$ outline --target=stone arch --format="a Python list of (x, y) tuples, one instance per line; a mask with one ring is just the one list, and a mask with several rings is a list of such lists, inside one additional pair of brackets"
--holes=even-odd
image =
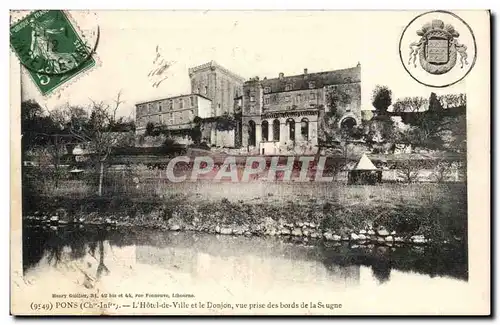
[(262, 141), (266, 142), (269, 141), (269, 122), (266, 120), (264, 120), (261, 125), (262, 135)]
[(286, 123), (288, 126), (288, 136), (289, 140), (294, 141), (295, 141), (295, 120), (292, 118), (288, 118), (286, 122)]
[(345, 116), (340, 120), (339, 127), (342, 129), (350, 129), (354, 128), (357, 124), (357, 121), (355, 117), (351, 116)]
[(280, 121), (277, 119), (276, 118), (273, 122), (273, 140), (276, 141), (280, 141)]
[(256, 123), (252, 120), (251, 119), (248, 123), (248, 145), (251, 146), (256, 146)]
[(306, 118), (302, 118), (301, 123), (301, 133), (302, 139), (307, 140), (305, 141), (309, 140), (309, 120)]

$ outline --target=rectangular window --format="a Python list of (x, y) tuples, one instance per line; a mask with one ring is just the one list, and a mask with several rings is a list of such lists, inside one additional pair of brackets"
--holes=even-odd
[(270, 98), (269, 97), (265, 97), (264, 100), (264, 104), (268, 105), (270, 101)]
[(316, 100), (316, 94), (314, 93), (310, 93), (310, 100)]
[(302, 101), (302, 97), (301, 94), (298, 94), (296, 98), (297, 103), (300, 103)]
[(256, 96), (252, 95), (250, 97), (250, 102), (255, 102), (255, 97)]
[(162, 110), (162, 102), (159, 102), (158, 105), (158, 112), (161, 112)]
[(285, 100), (286, 102), (290, 102), (290, 97), (288, 94), (286, 97), (285, 95)]
[(264, 89), (264, 93), (268, 93), (271, 92), (271, 88), (269, 87), (265, 87)]
[(291, 84), (287, 84), (285, 87), (285, 91), (289, 91), (292, 90), (292, 85)]
[(180, 99), (179, 102), (179, 108), (182, 109), (184, 105), (184, 103), (182, 99)]
[(207, 95), (208, 93), (208, 86), (205, 86), (204, 89), (204, 94)]
[(190, 97), (190, 105), (191, 107), (194, 106), (194, 97)]

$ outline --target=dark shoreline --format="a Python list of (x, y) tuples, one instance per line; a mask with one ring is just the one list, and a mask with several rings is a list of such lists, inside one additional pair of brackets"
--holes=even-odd
[(285, 224), (278, 230), (261, 225), (256, 225), (252, 227), (230, 226), (218, 226), (214, 228), (189, 226), (175, 223), (157, 224), (146, 223), (142, 224), (121, 221), (105, 220), (86, 222), (60, 220), (31, 217), (23, 219), (23, 226), (49, 228), (56, 230), (67, 227), (80, 228), (90, 227), (106, 231), (110, 230), (139, 229), (158, 230), (174, 232), (189, 232), (211, 234), (227, 236), (266, 237), (277, 237), (282, 239), (304, 244), (327, 245), (331, 243), (346, 243), (363, 246), (374, 245), (392, 247), (398, 247), (411, 245), (420, 246), (454, 246), (463, 244), (463, 240), (455, 238), (451, 240), (438, 241), (427, 238), (423, 235), (398, 235), (394, 232), (390, 233), (384, 229), (353, 230), (350, 235), (342, 235), (340, 231), (334, 231), (328, 230), (323, 232), (319, 226), (308, 222), (300, 222), (296, 224)]

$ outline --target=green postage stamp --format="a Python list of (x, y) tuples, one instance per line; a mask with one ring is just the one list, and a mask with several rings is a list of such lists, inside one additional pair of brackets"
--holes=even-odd
[(63, 10), (39, 10), (32, 13), (10, 26), (10, 40), (11, 46), (22, 64), (28, 71), (32, 79), (42, 94), (46, 95), (82, 72), (94, 66), (96, 62), (92, 56), (94, 48), (78, 34), (76, 27)]

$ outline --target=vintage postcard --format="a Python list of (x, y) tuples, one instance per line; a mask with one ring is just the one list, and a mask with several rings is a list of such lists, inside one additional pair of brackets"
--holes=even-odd
[(252, 11), (14, 10), (10, 12), (11, 220), (11, 314), (20, 315), (490, 315), (490, 14), (488, 10), (366, 11)]

